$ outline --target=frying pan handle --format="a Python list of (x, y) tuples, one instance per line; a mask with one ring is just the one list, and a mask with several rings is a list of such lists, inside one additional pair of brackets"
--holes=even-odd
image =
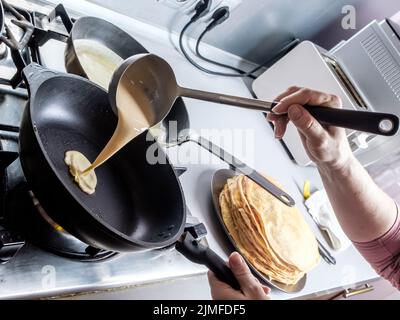
[(204, 263), (216, 276), (220, 280), (229, 285), (236, 290), (240, 290), (240, 285), (238, 281), (234, 275), (231, 269), (226, 265), (225, 261), (212, 250), (209, 248), (207, 248), (204, 254)]
[(45, 82), (45, 81), (58, 75), (58, 73), (54, 71), (48, 69), (36, 63), (32, 63), (23, 69), (22, 75), (27, 86), (31, 99), (35, 95), (41, 84)]
[(237, 280), (232, 271), (226, 264), (224, 260), (220, 257), (212, 250), (206, 246), (198, 242), (190, 233), (186, 232), (183, 236), (181, 240), (176, 243), (176, 247), (177, 251), (184, 255), (187, 259), (194, 263), (204, 265), (215, 274), (218, 279), (228, 284), (233, 288), (240, 291), (240, 286)]

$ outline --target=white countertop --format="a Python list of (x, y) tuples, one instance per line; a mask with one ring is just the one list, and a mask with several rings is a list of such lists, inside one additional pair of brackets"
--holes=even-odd
[[(245, 161), (259, 171), (266, 173), (280, 181), (294, 198), (309, 224), (319, 239), (328, 247), (302, 203), (302, 197), (294, 181), (310, 180), (314, 186), (321, 187), (321, 182), (316, 169), (299, 167), (291, 161), (281, 144), (274, 139), (272, 129), (266, 122), (262, 114), (225, 106), (186, 99), (185, 101), (189, 112), (192, 128), (196, 130), (210, 129), (225, 130), (244, 130), (254, 137), (251, 156), (243, 156), (239, 151), (242, 143), (235, 139), (234, 143), (221, 145), (220, 140), (214, 142)], [(69, 8), (82, 13), (100, 17), (114, 23), (129, 32), (151, 52), (159, 55), (168, 61), (173, 67), (179, 84), (193, 88), (248, 97), (252, 96), (242, 79), (228, 78), (208, 75), (191, 66), (177, 51), (171, 41), (176, 41), (176, 35), (170, 35), (168, 32), (96, 6), (85, 1), (59, 0), (51, 1), (55, 3), (62, 2)], [(213, 172), (218, 169), (227, 167), (227, 165), (193, 143), (188, 143), (180, 147), (169, 149), (172, 162), (188, 167), (188, 171), (183, 175), (181, 179), (187, 203), (192, 213), (206, 224), (209, 233), (208, 240), (210, 247), (218, 253), (226, 257), (227, 243), (218, 223), (211, 202), (210, 183)], [(334, 267), (322, 261), (316, 269), (309, 273), (306, 286), (300, 293), (290, 295), (274, 290), (271, 294), (272, 299), (288, 299), (306, 296), (342, 288), (347, 288), (354, 284), (362, 283), (377, 278), (376, 274), (353, 247), (335, 255), (338, 263)], [(225, 54), (219, 50), (204, 46), (212, 55), (217, 56), (229, 63), (240, 62), (237, 58), (229, 54)], [(209, 164), (188, 163), (185, 159), (187, 152), (209, 159), (213, 158), (213, 163)], [(195, 283), (188, 279), (185, 284), (188, 290), (196, 290), (191, 285)], [(210, 293), (203, 288), (205, 294), (200, 297), (208, 298)], [(183, 290), (178, 298), (185, 299), (186, 295)], [(165, 290), (165, 299), (169, 298), (168, 290)], [(207, 136), (213, 141), (214, 134)]]

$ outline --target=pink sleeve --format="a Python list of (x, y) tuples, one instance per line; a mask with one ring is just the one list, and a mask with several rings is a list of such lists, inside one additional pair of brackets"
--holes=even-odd
[(364, 257), (371, 265), (375, 269), (379, 275), (391, 282), (393, 286), (400, 290), (400, 216), (398, 211), (396, 220), (391, 229), (383, 236), (373, 241), (365, 243), (354, 243), (355, 246)]

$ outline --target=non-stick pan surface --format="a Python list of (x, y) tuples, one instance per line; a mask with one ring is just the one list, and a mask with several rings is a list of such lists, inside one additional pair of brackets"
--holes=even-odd
[(133, 55), (141, 53), (147, 53), (146, 49), (132, 37), (124, 31), (116, 26), (102, 19), (94, 17), (83, 17), (75, 22), (70, 32), (70, 36), (67, 42), (67, 47), (65, 53), (65, 61), (67, 72), (83, 76), (87, 78), (87, 74), (81, 64), (74, 46), (74, 41), (82, 39), (93, 40), (101, 43), (117, 54), (123, 59), (125, 59)]
[[(101, 88), (78, 76), (54, 74), (41, 70), (39, 66), (28, 66), (24, 72), (30, 87), (31, 98), (23, 118), (20, 136), (21, 160), (25, 174), (35, 194), (48, 214), (68, 231), (79, 238), (96, 247), (109, 250), (124, 251), (167, 246), (175, 242), (183, 230), (185, 219), (185, 207), (181, 188), (173, 168), (154, 140), (148, 141), (146, 133), (136, 138), (103, 166), (96, 170), (98, 184), (95, 195), (88, 195), (82, 192), (73, 181), (64, 162), (65, 152), (69, 150), (80, 151), (93, 161), (110, 138), (117, 124), (117, 118), (109, 106), (107, 93)], [(147, 155), (154, 155), (155, 150), (165, 160), (165, 164), (151, 164)]]

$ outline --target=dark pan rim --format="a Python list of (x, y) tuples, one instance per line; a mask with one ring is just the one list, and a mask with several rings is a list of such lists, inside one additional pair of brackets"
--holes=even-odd
[(0, 1), (0, 20), (1, 18), (0, 25), (0, 32), (1, 34), (4, 30), (5, 22), (5, 16), (4, 7), (2, 1)]
[(73, 25), (73, 27), (71, 31), (70, 36), (73, 40), (77, 40), (76, 35), (75, 37), (74, 29), (78, 28), (80, 24), (85, 23), (86, 23), (91, 20), (100, 22), (107, 26), (111, 29), (117, 30), (122, 33), (127, 34), (125, 35), (129, 37), (136, 42), (146, 50), (142, 45), (138, 42), (128, 33), (119, 27), (112, 23), (106, 20), (97, 17), (91, 16), (86, 16), (79, 18)]
[[(42, 140), (37, 130), (34, 130), (35, 137), (40, 147), (41, 151), (47, 162), (47, 163), (65, 190), (88, 215), (92, 219), (97, 223), (97, 227), (103, 228), (104, 230), (112, 232), (114, 238), (124, 241), (128, 244), (135, 246), (139, 246), (151, 249), (151, 248), (166, 247), (175, 243), (179, 238), (183, 232), (186, 220), (186, 211), (184, 195), (180, 182), (171, 164), (167, 155), (165, 155), (169, 165), (174, 175), (180, 191), (182, 202), (183, 211), (181, 225), (178, 232), (172, 238), (159, 242), (149, 242), (136, 239), (133, 242), (132, 238), (119, 231), (112, 226), (104, 222), (92, 214), (82, 202), (78, 200), (74, 193), (70, 191), (66, 184), (64, 182), (59, 172), (55, 168), (52, 161), (43, 145)], [(35, 98), (41, 89), (43, 85), (57, 78), (70, 78), (84, 82), (101, 90), (105, 93), (107, 93), (103, 88), (82, 77), (69, 74), (60, 74), (44, 81), (38, 88), (34, 97), (29, 100), (29, 105), (31, 116), (30, 120), (33, 125), (34, 122), (32, 116), (35, 102)], [(161, 151), (163, 149), (159, 146)], [(154, 142), (158, 144), (156, 140)]]
[[(102, 24), (111, 30), (114, 30), (125, 35), (128, 39), (129, 38), (139, 46), (142, 47), (143, 51), (134, 53), (132, 55), (140, 53), (148, 53), (147, 49), (142, 46), (137, 40), (128, 33), (119, 27), (114, 24), (107, 21), (103, 19), (91, 16), (85, 16), (80, 18), (74, 23), (72, 28), (70, 34), (71, 45), (76, 57), (76, 61), (83, 72), (85, 77), (90, 80), (87, 74), (85, 69), (81, 63), (79, 56), (76, 51), (74, 42), (81, 39), (85, 39), (85, 38), (77, 37), (76, 33), (76, 29), (81, 27), (82, 24), (90, 24), (91, 21), (103, 23)], [(88, 40), (96, 40), (93, 38), (86, 38)], [(123, 60), (125, 58), (121, 57)], [(105, 43), (102, 44), (106, 45)]]

